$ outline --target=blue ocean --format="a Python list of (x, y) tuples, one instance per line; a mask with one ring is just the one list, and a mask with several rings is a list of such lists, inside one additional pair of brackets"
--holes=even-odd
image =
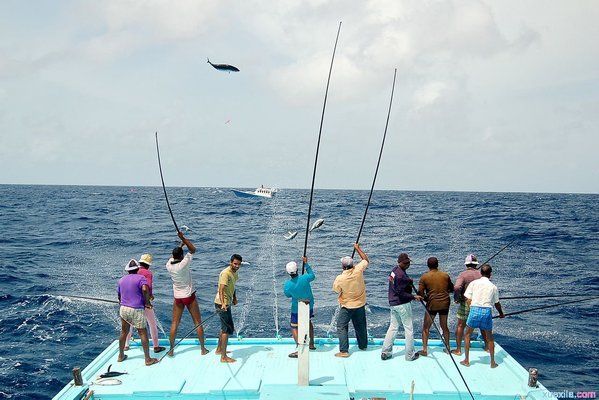
[[(21, 186), (0, 184), (0, 399), (37, 399), (53, 397), (70, 379), (73, 366), (84, 367), (119, 335), (117, 305), (96, 301), (72, 300), (68, 294), (116, 300), (116, 285), (128, 260), (149, 252), (153, 254), (155, 308), (163, 338), (170, 325), (172, 286), (164, 265), (177, 239), (160, 187)], [(493, 260), (493, 279), (503, 296), (536, 295), (564, 295), (557, 299), (503, 300), (505, 313), (574, 300), (570, 295), (598, 295), (599, 278), (599, 195), (506, 193), (375, 191), (360, 242), (372, 262), (366, 274), (368, 298), (368, 327), (370, 336), (383, 337), (388, 326), (387, 276), (400, 252), (409, 252), (413, 262), (408, 272), (415, 280), (427, 270), (425, 262), (429, 256), (439, 257), (440, 267), (456, 279), (467, 253), (476, 253), (482, 262), (514, 239), (514, 243)], [(281, 290), (287, 277), (284, 267), (289, 260), (300, 260), (303, 248), (309, 190), (281, 190), (272, 200), (239, 199), (227, 188), (169, 188), (169, 195), (177, 222), (190, 228), (188, 236), (199, 249), (191, 267), (204, 317), (212, 314), (218, 274), (233, 253), (240, 253), (249, 264), (241, 266), (237, 292), (239, 305), (232, 309), (238, 336), (249, 337), (289, 336), (289, 302)], [(598, 301), (586, 301), (495, 320), (496, 339), (522, 366), (539, 368), (540, 381), (552, 391), (596, 391), (599, 372)], [(332, 288), (333, 279), (340, 271), (340, 258), (351, 253), (368, 196), (368, 191), (319, 190), (315, 192), (312, 219), (324, 218), (324, 224), (309, 236), (308, 257), (318, 277), (312, 286), (316, 300), (316, 337), (336, 333), (332, 320), (337, 300)], [(416, 335), (419, 339), (424, 309), (414, 302)], [(208, 321), (205, 332), (213, 338), (220, 328), (217, 319)], [(192, 328), (191, 318), (184, 313), (180, 336)], [(286, 242), (283, 235), (289, 230), (300, 231), (296, 238)], [(450, 313), (452, 336), (455, 325), (455, 306)]]

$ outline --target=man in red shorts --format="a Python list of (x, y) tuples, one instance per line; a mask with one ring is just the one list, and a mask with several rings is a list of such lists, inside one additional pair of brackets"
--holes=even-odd
[[(175, 248), (172, 253), (172, 257), (166, 262), (166, 267), (172, 279), (174, 296), (172, 321), (169, 338), (170, 344), (170, 348), (168, 355), (172, 357), (174, 353), (175, 340), (183, 311), (186, 307), (192, 317), (194, 323), (197, 327), (197, 332), (201, 348), (202, 355), (209, 353), (205, 346), (203, 327), (199, 326), (201, 323), (201, 315), (195, 294), (190, 269), (190, 265), (193, 255), (196, 251), (196, 247), (179, 230), (178, 235), (182, 241), (182, 245)], [(188, 252), (184, 255), (182, 246), (184, 245), (188, 248)]]

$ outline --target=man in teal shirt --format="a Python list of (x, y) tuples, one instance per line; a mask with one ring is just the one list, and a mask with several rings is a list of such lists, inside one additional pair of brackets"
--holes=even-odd
[[(311, 267), (307, 262), (307, 258), (303, 256), (303, 262), (306, 269), (306, 273), (302, 275), (298, 275), (298, 267), (295, 261), (287, 263), (286, 270), (291, 279), (286, 282), (284, 286), (284, 292), (287, 297), (291, 297), (291, 328), (293, 337), (297, 346), (298, 342), (298, 301), (302, 301), (309, 303), (310, 309), (310, 349), (315, 350), (312, 319), (314, 316), (314, 299), (310, 283), (315, 280), (315, 275)], [(289, 355), (290, 358), (298, 358), (297, 350)]]

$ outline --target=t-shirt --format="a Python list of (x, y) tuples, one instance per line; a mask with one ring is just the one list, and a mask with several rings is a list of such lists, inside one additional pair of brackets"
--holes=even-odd
[(142, 267), (141, 266), (136, 274), (143, 275), (146, 279), (149, 290), (149, 294), (152, 295), (153, 277), (153, 273), (148, 269), (146, 269)]
[(338, 297), (339, 304), (343, 307), (350, 309), (360, 308), (366, 304), (366, 289), (363, 274), (364, 270), (368, 267), (368, 261), (363, 260), (350, 269), (344, 270), (341, 274), (337, 276), (333, 284), (333, 290), (340, 295)]
[(449, 309), (450, 305), (450, 300), (449, 293), (453, 291), (454, 287), (450, 277), (446, 272), (436, 269), (432, 269), (421, 276), (419, 283), (418, 294), (426, 299), (427, 308), (431, 311), (437, 311)]
[(118, 281), (117, 292), (120, 296), (120, 305), (138, 309), (144, 309), (145, 303), (142, 288), (143, 285), (147, 285), (147, 280), (143, 275), (135, 274), (127, 274)]
[[(230, 305), (232, 304), (235, 292), (235, 285), (238, 279), (238, 272), (234, 272), (230, 266), (221, 271), (219, 275), (218, 287), (222, 285), (225, 285), (223, 292), (224, 299), (225, 305)], [(221, 302), (219, 296), (218, 288), (217, 289), (217, 293), (215, 299), (215, 303), (221, 305)]]
[(167, 269), (173, 282), (173, 288), (174, 298), (178, 299), (190, 297), (194, 291), (190, 268), (190, 264), (193, 256), (191, 253), (187, 253), (181, 261), (177, 263), (173, 263), (175, 260), (171, 257), (166, 264)]
[(310, 282), (315, 280), (315, 275), (310, 265), (305, 263), (306, 273), (295, 277), (287, 281), (284, 286), (284, 292), (287, 297), (291, 297), (291, 313), (298, 313), (298, 300), (310, 300), (310, 310), (313, 311), (314, 307), (314, 299), (311, 287)]
[(469, 268), (459, 274), (454, 287), (454, 300), (460, 302), (464, 302), (465, 300), (463, 297), (465, 291), (470, 283), (475, 280), (481, 278), (481, 274), (479, 270), (473, 268)]
[(494, 304), (499, 303), (499, 296), (497, 287), (485, 276), (471, 282), (468, 286), (465, 293), (465, 297), (471, 300), (471, 306), (476, 306), (481, 307), (492, 308)]

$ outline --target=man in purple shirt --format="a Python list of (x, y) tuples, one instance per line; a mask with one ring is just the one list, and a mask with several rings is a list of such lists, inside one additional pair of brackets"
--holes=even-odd
[(157, 363), (158, 359), (149, 357), (149, 345), (144, 308), (152, 308), (147, 279), (142, 275), (138, 275), (139, 265), (136, 260), (131, 259), (124, 269), (128, 274), (120, 279), (117, 286), (117, 292), (120, 305), (119, 313), (121, 320), (121, 333), (119, 339), (119, 351), (118, 362), (124, 361), (127, 357), (124, 352), (125, 343), (131, 326), (137, 329), (140, 336), (145, 358), (145, 364), (148, 366)]

